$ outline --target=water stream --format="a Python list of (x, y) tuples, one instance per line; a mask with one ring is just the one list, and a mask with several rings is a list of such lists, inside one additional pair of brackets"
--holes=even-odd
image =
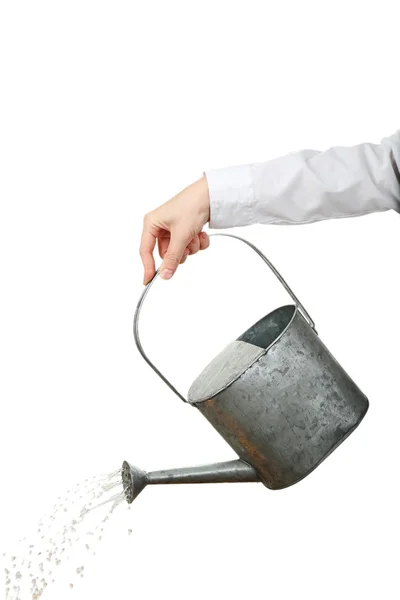
[[(2, 554), (0, 560), (4, 568), (6, 600), (39, 600), (43, 593), (55, 580), (62, 564), (71, 559), (79, 548), (83, 548), (88, 555), (93, 556), (114, 511), (125, 499), (121, 477), (121, 470), (106, 475), (96, 476), (79, 483), (57, 499), (50, 512), (41, 518), (32, 534), (18, 541), (13, 549)], [(76, 567), (74, 579), (84, 577), (85, 569), (84, 563)], [(73, 588), (75, 582), (71, 580), (68, 587)]]

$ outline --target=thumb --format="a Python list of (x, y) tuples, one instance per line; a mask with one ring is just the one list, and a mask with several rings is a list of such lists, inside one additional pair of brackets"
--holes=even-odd
[(171, 232), (171, 239), (160, 269), (160, 275), (162, 279), (170, 279), (177, 269), (182, 258), (187, 245), (190, 241), (191, 237)]

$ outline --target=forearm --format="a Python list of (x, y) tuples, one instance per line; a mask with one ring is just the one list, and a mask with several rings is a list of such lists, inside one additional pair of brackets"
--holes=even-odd
[(262, 223), (279, 224), (299, 224), (334, 218), (349, 217), (393, 209), (400, 212), (400, 130), (391, 136), (383, 139), (380, 144), (365, 143), (350, 147), (333, 147), (326, 151), (304, 150), (264, 162), (205, 171), (210, 195), (210, 228), (224, 228)]

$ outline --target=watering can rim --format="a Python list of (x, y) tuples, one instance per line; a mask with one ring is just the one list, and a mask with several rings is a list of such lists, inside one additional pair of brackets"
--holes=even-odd
[[(294, 308), (293, 313), (288, 323), (276, 338), (265, 348), (260, 347), (260, 352), (244, 367), (239, 371), (225, 384), (221, 386), (211, 393), (211, 394), (204, 397), (193, 400), (190, 399), (190, 389), (188, 393), (188, 403), (194, 406), (198, 404), (212, 399), (223, 391), (230, 387), (234, 383), (249, 369), (258, 361), (287, 334), (297, 314), (304, 318), (301, 313), (296, 304), (286, 304), (274, 309), (256, 322), (253, 326), (260, 322), (263, 319), (274, 314), (276, 312), (285, 308)], [(241, 339), (239, 338), (230, 343), (227, 347)], [(242, 342), (246, 344), (250, 342)], [(246, 332), (252, 328), (250, 327)]]

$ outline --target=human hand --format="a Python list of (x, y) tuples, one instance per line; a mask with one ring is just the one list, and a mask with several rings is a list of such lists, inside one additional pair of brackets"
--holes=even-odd
[(184, 262), (189, 254), (194, 254), (201, 250), (206, 249), (209, 245), (209, 236), (201, 229), (210, 219), (210, 204), (208, 186), (206, 177), (204, 176), (187, 187), (171, 199), (145, 216), (140, 247), (140, 254), (144, 268), (144, 282), (145, 286), (153, 277), (156, 271), (153, 253), (157, 241), (160, 256), (163, 260), (160, 270), (160, 276), (164, 279), (170, 279), (180, 264)]

